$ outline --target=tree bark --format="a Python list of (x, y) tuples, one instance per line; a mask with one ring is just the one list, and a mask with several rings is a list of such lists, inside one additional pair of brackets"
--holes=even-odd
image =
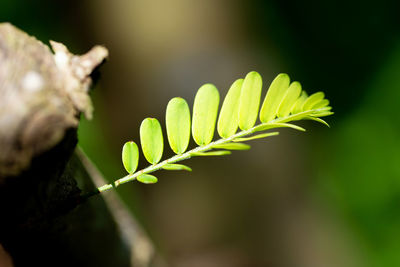
[[(0, 243), (9, 254), (14, 266), (132, 266), (131, 258), (135, 260), (134, 240), (148, 245), (147, 254), (134, 261), (135, 266), (149, 266), (153, 256), (153, 251), (150, 241), (134, 220), (125, 228), (133, 227), (136, 234), (130, 236), (130, 242), (127, 242), (110, 206), (110, 201), (106, 202), (100, 197), (95, 197), (82, 203), (81, 190), (95, 190), (93, 180), (94, 170), (81, 152), (78, 157), (74, 152), (77, 142), (77, 129), (81, 112), (90, 119), (92, 115), (92, 106), (88, 92), (92, 82), (90, 75), (108, 56), (107, 48), (96, 46), (83, 56), (72, 55), (63, 44), (50, 41), (53, 52), (44, 44), (8, 23), (0, 23), (0, 215)], [(115, 197), (111, 202), (123, 208), (122, 204)], [(8, 260), (2, 256), (5, 260), (0, 266)]]

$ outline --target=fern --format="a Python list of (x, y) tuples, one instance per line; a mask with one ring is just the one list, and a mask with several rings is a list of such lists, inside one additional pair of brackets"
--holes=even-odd
[[(139, 156), (139, 149), (136, 143), (131, 141), (125, 143), (122, 150), (122, 161), (128, 175), (112, 183), (101, 186), (97, 190), (101, 192), (134, 180), (148, 184), (157, 183), (157, 178), (149, 173), (162, 169), (167, 170), (192, 170), (187, 166), (175, 163), (197, 156), (218, 156), (230, 154), (232, 150), (247, 150), (251, 147), (243, 142), (278, 135), (278, 132), (264, 132), (276, 128), (288, 127), (296, 130), (305, 131), (305, 129), (292, 123), (293, 121), (306, 120), (313, 120), (329, 126), (321, 117), (329, 116), (333, 113), (323, 92), (318, 92), (309, 96), (302, 88), (300, 83), (295, 81), (291, 83), (288, 74), (279, 74), (271, 84), (259, 112), (262, 89), (262, 78), (257, 72), (252, 71), (243, 79), (238, 79), (233, 83), (224, 100), (217, 120), (219, 101), (219, 92), (213, 84), (204, 84), (198, 91), (195, 97), (193, 109), (193, 116), (191, 120), (189, 106), (184, 99), (177, 97), (170, 100), (166, 110), (166, 128), (169, 145), (176, 155), (168, 159), (161, 161), (164, 147), (164, 143), (161, 126), (158, 120), (153, 118), (145, 118), (140, 127), (140, 141), (142, 150), (146, 159), (151, 165), (144, 169), (137, 171)], [(191, 133), (194, 140), (198, 146), (187, 151)], [(216, 125), (220, 139), (212, 141)], [(258, 116), (261, 122), (255, 126)]]

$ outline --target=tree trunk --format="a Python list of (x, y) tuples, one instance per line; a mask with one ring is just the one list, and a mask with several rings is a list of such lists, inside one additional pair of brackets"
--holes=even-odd
[[(80, 192), (95, 189), (94, 183), (102, 179), (82, 152), (74, 152), (77, 142), (77, 129), (81, 112), (90, 119), (92, 115), (92, 106), (88, 92), (92, 82), (90, 75), (104, 60), (109, 55), (105, 47), (97, 46), (84, 55), (77, 56), (70, 53), (65, 46), (60, 43), (50, 41), (54, 54), (47, 46), (8, 23), (0, 23), (0, 30), (0, 236), (0, 243), (8, 253), (9, 258), (0, 247), (0, 266), (9, 266), (11, 257), (13, 266), (148, 266), (153, 258), (153, 248), (149, 240), (113, 192), (104, 199), (100, 195), (83, 202)], [(131, 218), (122, 223), (115, 219), (117, 210), (123, 210), (123, 216)], [(145, 248), (142, 250), (135, 250), (135, 246)]]

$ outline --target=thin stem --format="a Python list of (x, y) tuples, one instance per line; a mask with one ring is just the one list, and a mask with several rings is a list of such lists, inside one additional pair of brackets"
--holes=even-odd
[(157, 164), (151, 165), (139, 171), (132, 174), (127, 175), (124, 177), (117, 180), (112, 183), (104, 185), (98, 188), (97, 189), (99, 193), (106, 191), (112, 188), (120, 186), (122, 184), (135, 180), (139, 175), (151, 173), (161, 169), (164, 165), (174, 163), (191, 158), (193, 153), (206, 152), (212, 149), (214, 145), (227, 143), (230, 142), (236, 138), (242, 137), (248, 135), (252, 133), (256, 127), (252, 128), (238, 133), (227, 138), (217, 140), (208, 144), (204, 146), (200, 146), (181, 154), (176, 155)]
[(156, 171), (162, 169), (163, 166), (185, 160), (191, 158), (192, 154), (202, 152), (206, 152), (212, 149), (215, 145), (228, 143), (232, 141), (237, 138), (243, 137), (251, 134), (255, 132), (262, 126), (267, 126), (270, 124), (287, 122), (292, 120), (296, 120), (301, 117), (310, 114), (319, 110), (320, 109), (305, 111), (300, 113), (294, 114), (286, 117), (278, 118), (267, 123), (263, 123), (255, 126), (247, 130), (241, 131), (227, 138), (223, 138), (210, 143), (206, 145), (197, 147), (182, 154), (179, 154), (153, 165), (151, 165), (143, 169), (132, 174), (129, 174), (109, 184), (106, 184), (97, 188), (94, 192), (87, 193), (84, 197), (89, 197), (111, 189), (119, 186), (125, 183), (133, 181), (139, 176), (143, 174), (148, 174)]

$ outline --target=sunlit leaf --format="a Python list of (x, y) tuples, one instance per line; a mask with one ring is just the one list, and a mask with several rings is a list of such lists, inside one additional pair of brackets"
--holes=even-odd
[(171, 148), (176, 154), (180, 154), (186, 151), (189, 143), (190, 137), (190, 112), (189, 107), (187, 103), (184, 99), (179, 97), (175, 97), (169, 101), (166, 111), (166, 127), (168, 140)]
[(192, 131), (193, 137), (196, 143), (201, 146), (209, 144), (212, 140), (214, 132), (218, 109), (219, 101), (219, 93), (217, 89), (214, 85), (210, 84), (204, 84), (198, 91), (195, 97), (193, 111)]
[(136, 179), (140, 182), (146, 184), (153, 184), (158, 182), (157, 176), (156, 178), (155, 176), (148, 174), (143, 174), (139, 175)]
[(283, 118), (280, 118), (276, 121), (280, 123), (281, 123), (293, 121), (300, 120), (304, 119), (306, 116), (311, 115), (315, 112), (314, 110), (310, 110), (308, 111), (304, 111), (299, 113), (293, 114)]
[(227, 150), (222, 150), (218, 151), (204, 152), (196, 152), (190, 154), (193, 156), (218, 156), (227, 155), (231, 154), (231, 152)]
[(279, 132), (269, 132), (271, 133), (266, 133), (254, 135), (249, 137), (237, 138), (232, 141), (234, 142), (243, 142), (258, 139), (265, 138), (271, 136), (275, 136), (279, 134)]
[(148, 162), (152, 164), (155, 164), (159, 162), (162, 156), (163, 150), (163, 138), (162, 133), (161, 126), (157, 119), (151, 118), (147, 118), (141, 123), (140, 130), (140, 137), (142, 150), (145, 157)]
[(243, 83), (243, 79), (238, 79), (233, 83), (228, 92), (225, 98), (219, 115), (217, 127), (218, 132), (221, 137), (226, 138), (232, 136), (237, 131), (238, 125), (238, 113), (241, 91)]
[(320, 108), (314, 110), (316, 111), (319, 112), (325, 111), (329, 111), (333, 108), (330, 106), (327, 106), (325, 107)]
[(162, 169), (169, 170), (182, 170), (191, 171), (193, 170), (189, 167), (185, 165), (181, 164), (165, 164), (162, 168)]
[(329, 105), (329, 100), (327, 99), (323, 99), (313, 105), (311, 108), (313, 109), (317, 109), (325, 107)]
[(323, 112), (319, 112), (311, 114), (311, 116), (318, 117), (322, 117), (329, 116), (334, 114), (334, 112), (328, 111), (321, 111)]
[[(299, 82), (290, 82), (289, 75), (280, 73), (271, 84), (263, 102), (259, 116), (262, 123), (254, 126), (257, 120), (257, 113), (259, 109), (262, 89), (262, 78), (257, 72), (252, 71), (243, 79), (236, 80), (230, 87), (222, 105), (218, 120), (217, 130), (222, 139), (212, 142), (218, 113), (219, 99), (219, 92), (213, 84), (206, 84), (200, 87), (194, 99), (192, 120), (189, 108), (185, 100), (178, 97), (171, 99), (167, 106), (166, 115), (166, 124), (168, 140), (172, 149), (177, 155), (160, 162), (163, 151), (163, 137), (160, 124), (156, 119), (148, 118), (143, 121), (140, 127), (140, 139), (144, 156), (152, 165), (138, 172), (136, 170), (138, 163), (139, 153), (137, 145), (131, 141), (124, 145), (122, 153), (122, 159), (124, 167), (130, 174), (112, 183), (96, 188), (99, 193), (135, 179), (144, 183), (156, 183), (158, 178), (149, 174), (160, 169), (171, 170), (184, 170), (191, 171), (191, 167), (175, 163), (197, 156), (219, 156), (231, 154), (231, 150), (246, 150), (251, 147), (243, 142), (278, 135), (278, 132), (269, 132), (268, 130), (287, 127), (301, 131), (305, 131), (305, 129), (292, 123), (299, 120), (313, 120), (321, 123), (329, 127), (328, 123), (320, 117), (332, 115), (331, 107), (323, 92), (319, 92), (309, 96), (303, 91)], [(194, 139), (198, 146), (186, 152), (190, 138), (190, 129)], [(236, 134), (238, 127), (242, 130)]]
[(317, 103), (325, 97), (323, 96), (325, 96), (323, 92), (316, 92), (308, 97), (304, 103), (302, 109), (304, 111), (312, 109), (313, 106)]
[(292, 114), (296, 114), (302, 112), (302, 108), (304, 103), (307, 99), (308, 97), (307, 93), (303, 90), (301, 93), (300, 97), (297, 99), (295, 103), (292, 107), (291, 112)]
[(211, 147), (219, 149), (236, 150), (247, 150), (251, 148), (251, 146), (246, 144), (240, 143), (226, 143), (222, 144), (218, 144)]
[(138, 164), (139, 154), (138, 147), (135, 142), (131, 141), (129, 141), (124, 144), (122, 151), (122, 158), (123, 164), (127, 172), (131, 174), (135, 172), (137, 168)]
[(307, 116), (306, 119), (313, 120), (321, 123), (327, 126), (328, 127), (330, 127), (328, 123), (322, 119), (321, 119), (317, 117)]
[(254, 132), (267, 130), (269, 129), (278, 128), (282, 128), (286, 127), (295, 129), (301, 131), (306, 131), (305, 129), (299, 126), (293, 124), (287, 123), (265, 123), (267, 124), (262, 124), (254, 128)]
[(300, 83), (298, 82), (292, 82), (289, 87), (286, 93), (279, 106), (277, 114), (278, 117), (284, 117), (289, 115), (291, 110), (291, 109), (299, 97), (301, 93), (302, 88)]
[(290, 80), (289, 76), (286, 74), (279, 74), (272, 82), (268, 90), (261, 109), (260, 114), (260, 121), (264, 123), (268, 122), (274, 119), (276, 116), (278, 109), (283, 97), (284, 97), (285, 93), (289, 86)]
[(254, 126), (256, 121), (259, 108), (262, 88), (262, 78), (257, 72), (253, 71), (246, 75), (245, 79), (244, 79), (241, 91), (239, 107), (239, 112), (238, 123), (241, 130), (247, 130)]

